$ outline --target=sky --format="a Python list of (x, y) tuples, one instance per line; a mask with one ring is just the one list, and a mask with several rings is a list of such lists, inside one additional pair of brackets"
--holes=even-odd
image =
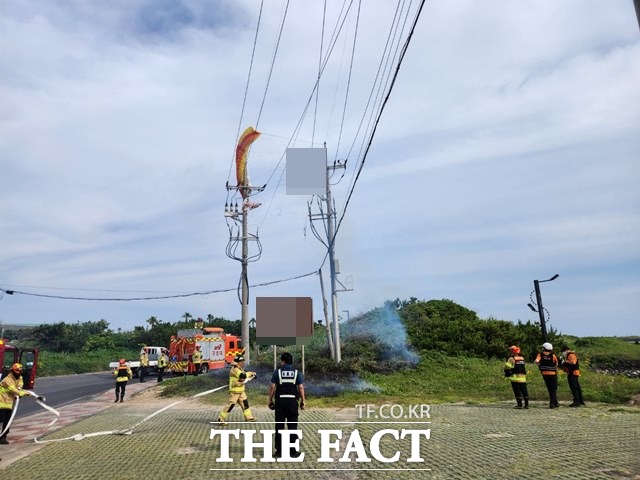
[[(16, 294), (0, 294), (0, 323), (29, 324), (107, 320), (112, 329), (130, 330), (152, 316), (171, 323), (185, 315), (241, 318), (237, 289), (242, 265), (226, 255), (230, 235), (237, 236), (237, 224), (224, 216), (224, 204), (240, 200), (225, 184), (236, 185), (234, 154), (239, 133), (250, 125), (262, 133), (248, 154), (250, 184), (266, 188), (250, 198), (261, 205), (248, 213), (251, 255), (262, 255), (248, 265), (250, 316), (255, 317), (255, 297), (313, 297), (314, 319), (323, 319), (319, 268), (329, 291), (327, 249), (313, 234), (307, 213), (319, 213), (317, 197), (286, 194), (286, 147), (327, 147), (328, 162), (347, 162), (330, 177), (340, 226), (334, 242), (340, 281), (348, 291), (338, 293), (338, 314), (346, 320), (396, 298), (449, 299), (488, 319), (536, 321), (539, 316), (527, 308), (535, 281), (560, 276), (540, 286), (550, 325), (562, 333), (580, 336), (640, 334), (640, 61), (640, 34), (632, 0), (542, 0), (535, 2), (460, 0), (425, 1), (401, 64), (398, 58), (417, 12), (418, 2), (403, 2), (395, 24), (396, 2), (327, 2), (323, 20), (323, 2), (279, 1), (258, 1), (139, 0), (89, 1), (5, 0), (0, 10), (0, 288)], [(85, 298), (175, 297), (140, 301), (74, 300), (32, 295)], [(373, 136), (371, 128), (390, 89)], [(325, 236), (323, 223), (314, 221), (316, 231)], [(400, 64), (392, 90), (390, 79)]]

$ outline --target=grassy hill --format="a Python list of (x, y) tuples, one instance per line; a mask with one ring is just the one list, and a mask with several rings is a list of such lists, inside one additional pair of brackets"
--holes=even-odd
[[(408, 301), (393, 301), (341, 324), (342, 361), (338, 366), (331, 360), (324, 327), (316, 323), (312, 341), (306, 348), (306, 369), (310, 399), (317, 404), (352, 405), (369, 401), (454, 402), (489, 402), (511, 400), (513, 395), (502, 369), (509, 345), (519, 345), (528, 364), (530, 396), (532, 400), (545, 400), (547, 396), (541, 377), (532, 362), (543, 341), (538, 324), (479, 318), (476, 313), (449, 300), (419, 301), (413, 298)], [(640, 392), (640, 345), (637, 338), (583, 337), (566, 336), (552, 329), (548, 338), (558, 349), (565, 343), (578, 352), (583, 374), (581, 381), (586, 400), (590, 402), (625, 403)], [(120, 358), (135, 358), (137, 349), (123, 347), (106, 349), (92, 348), (83, 353), (41, 352), (39, 376), (106, 370), (108, 362)], [(263, 348), (251, 370), (258, 368), (264, 381), (256, 381), (252, 389), (266, 392), (273, 363), (272, 348)], [(221, 382), (217, 375), (226, 375), (226, 371), (198, 379), (183, 378), (174, 394), (185, 393), (180, 388), (193, 389), (202, 388), (201, 382)], [(560, 374), (560, 399), (566, 399), (568, 392), (566, 377)], [(80, 332), (83, 325), (63, 325), (61, 331)], [(287, 347), (299, 362), (300, 347)], [(138, 330), (138, 334), (153, 335), (154, 328)], [(100, 338), (109, 340), (109, 331), (101, 331)], [(81, 346), (88, 341), (81, 335), (77, 335)], [(114, 340), (99, 345), (119, 345)], [(170, 327), (162, 323), (164, 330), (171, 331)]]

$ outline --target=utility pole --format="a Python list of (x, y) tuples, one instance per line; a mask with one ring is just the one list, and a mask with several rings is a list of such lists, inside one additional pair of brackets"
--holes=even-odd
[(341, 349), (338, 316), (338, 309), (336, 285), (335, 258), (335, 224), (334, 220), (335, 216), (335, 211), (331, 194), (330, 183), (330, 171), (334, 170), (335, 166), (331, 169), (327, 166), (326, 187), (327, 221), (328, 225), (329, 263), (330, 266), (331, 290), (332, 319), (334, 330), (333, 334), (334, 342), (335, 362), (341, 363)]
[[(248, 263), (260, 259), (262, 249), (258, 235), (248, 233), (248, 212), (260, 206), (260, 203), (254, 203), (250, 201), (248, 193), (244, 196), (239, 210), (237, 201), (234, 205), (225, 204), (224, 217), (233, 219), (237, 223), (241, 223), (241, 232), (237, 231), (234, 235), (233, 226), (229, 226), (229, 240), (227, 248), (227, 256), (241, 262), (241, 293), (240, 297), (241, 309), (241, 330), (242, 342), (245, 352), (245, 365), (250, 365), (250, 345), (249, 322), (248, 307), (249, 299), (248, 276)], [(244, 189), (248, 192), (254, 191), (259, 192), (264, 190), (264, 187), (236, 186), (231, 186), (227, 185), (227, 190)], [(258, 253), (252, 256), (249, 255), (249, 241), (255, 241), (258, 246)], [(238, 244), (241, 244), (241, 255), (237, 257), (236, 252)]]
[[(313, 234), (328, 248), (328, 253), (330, 273), (331, 305), (333, 336), (333, 347), (332, 356), (337, 363), (341, 362), (341, 351), (340, 336), (338, 316), (338, 303), (337, 294), (338, 290), (336, 284), (340, 282), (336, 278), (337, 273), (336, 269), (335, 248), (335, 223), (336, 215), (334, 202), (332, 197), (330, 180), (334, 171), (346, 168), (346, 162), (337, 161), (331, 166), (327, 166), (326, 171), (326, 194), (324, 199), (326, 203), (326, 214), (319, 201), (320, 214), (312, 214), (310, 204), (309, 207), (309, 216)], [(326, 242), (322, 239), (313, 225), (315, 219), (327, 220), (327, 238)], [(325, 159), (326, 157), (326, 144), (325, 146)]]
[(328, 312), (327, 303), (325, 295), (324, 284), (322, 275), (322, 271), (323, 270), (319, 269), (319, 276), (321, 288), (321, 292), (323, 304), (323, 310), (327, 332), (327, 340), (330, 352), (331, 358), (335, 360), (335, 356), (334, 345), (332, 337), (331, 328), (331, 324), (328, 318)]

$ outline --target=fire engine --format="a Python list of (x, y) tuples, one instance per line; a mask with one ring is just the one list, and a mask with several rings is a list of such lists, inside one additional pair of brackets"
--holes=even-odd
[(0, 338), (0, 365), (2, 365), (2, 370), (0, 379), (4, 378), (10, 371), (11, 366), (16, 363), (21, 363), (23, 366), (23, 388), (33, 390), (37, 371), (38, 349), (32, 348), (19, 348), (13, 345), (9, 345), (5, 339)]
[(234, 360), (235, 355), (244, 352), (241, 343), (241, 338), (234, 335), (224, 333), (223, 327), (207, 327), (205, 328), (198, 328), (178, 330), (177, 335), (171, 337), (169, 348), (169, 364), (168, 369), (174, 374), (182, 374), (191, 373), (193, 369), (192, 357), (198, 345), (202, 354), (202, 362), (200, 372), (205, 374), (208, 370), (223, 368)]

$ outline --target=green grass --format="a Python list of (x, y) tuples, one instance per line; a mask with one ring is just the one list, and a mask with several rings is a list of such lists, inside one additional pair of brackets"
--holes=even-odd
[(569, 341), (567, 342), (570, 347), (575, 349), (580, 359), (581, 366), (588, 367), (588, 366), (600, 369), (615, 369), (619, 370), (630, 369), (640, 370), (640, 344), (613, 337), (566, 337)]
[[(433, 352), (423, 355), (422, 360), (414, 371), (398, 372), (389, 375), (371, 374), (362, 375), (364, 379), (382, 388), (382, 394), (404, 399), (408, 402), (422, 401), (427, 403), (464, 402), (468, 403), (493, 402), (514, 399), (509, 381), (502, 374), (503, 361), (458, 357), (447, 357)], [(625, 403), (629, 401), (632, 395), (640, 393), (640, 379), (633, 379), (618, 375), (608, 375), (584, 370), (580, 381), (586, 402)], [(548, 395), (541, 376), (534, 365), (528, 364), (528, 392), (531, 400), (548, 400)], [(559, 376), (559, 399), (567, 401), (571, 399), (566, 376), (563, 371)]]
[[(489, 403), (513, 400), (513, 394), (509, 380), (503, 376), (503, 361), (461, 357), (451, 357), (435, 352), (424, 352), (420, 363), (414, 369), (398, 371), (390, 374), (361, 373), (360, 378), (343, 383), (342, 391), (325, 394), (319, 384), (326, 382), (308, 373), (305, 380), (307, 396), (307, 405), (311, 407), (352, 407), (357, 404), (376, 403), (429, 404), (462, 402), (467, 403)], [(619, 375), (609, 375), (586, 371), (580, 380), (586, 401), (621, 405), (627, 403), (632, 395), (640, 393), (640, 379), (632, 379)], [(226, 384), (225, 371), (215, 373), (217, 377), (207, 376), (175, 378), (163, 384), (163, 396), (187, 396)], [(530, 364), (528, 368), (528, 388), (531, 401), (548, 401), (548, 395), (541, 376), (536, 367)], [(247, 393), (252, 404), (266, 403), (269, 375), (261, 374), (258, 379), (247, 386)], [(559, 400), (566, 402), (572, 400), (565, 375), (561, 374), (559, 378)], [(225, 387), (220, 391), (204, 397), (205, 401), (214, 405), (221, 405), (226, 401), (227, 391)]]
[[(421, 360), (414, 368), (385, 373), (360, 372), (358, 376), (353, 378), (328, 374), (322, 377), (311, 373), (306, 375), (308, 405), (312, 407), (352, 407), (356, 404), (369, 403), (451, 403), (455, 402), (486, 403), (513, 400), (513, 395), (509, 381), (503, 376), (503, 360), (462, 357), (450, 357), (438, 352), (422, 352)], [(630, 362), (640, 362), (640, 346), (612, 337), (593, 337), (579, 338), (565, 337), (571, 347), (575, 347), (582, 363), (581, 384), (586, 401), (621, 405), (627, 403), (633, 395), (640, 394), (640, 379), (633, 379), (620, 375), (608, 375), (586, 368), (591, 358), (625, 359)], [(97, 350), (89, 353), (72, 354), (40, 352), (38, 376), (73, 374), (107, 370), (108, 363), (119, 358), (136, 359), (138, 352), (122, 350), (113, 351)], [(186, 396), (227, 384), (228, 369), (208, 376), (170, 378), (163, 385), (164, 395)], [(272, 365), (270, 357), (267, 365), (263, 366), (258, 378), (247, 387), (251, 403), (265, 403)], [(530, 361), (527, 365), (529, 394), (532, 401), (548, 401), (543, 381), (536, 367)], [(562, 372), (559, 378), (559, 397), (562, 402), (571, 400), (566, 377)], [(223, 404), (227, 395), (226, 388), (203, 399), (212, 404)]]
[(97, 350), (85, 353), (57, 353), (45, 351), (40, 351), (38, 361), (38, 377), (74, 374), (103, 371), (108, 370), (108, 364), (121, 358), (125, 358), (129, 360), (138, 358), (138, 352), (132, 350), (120, 349), (115, 350)]

